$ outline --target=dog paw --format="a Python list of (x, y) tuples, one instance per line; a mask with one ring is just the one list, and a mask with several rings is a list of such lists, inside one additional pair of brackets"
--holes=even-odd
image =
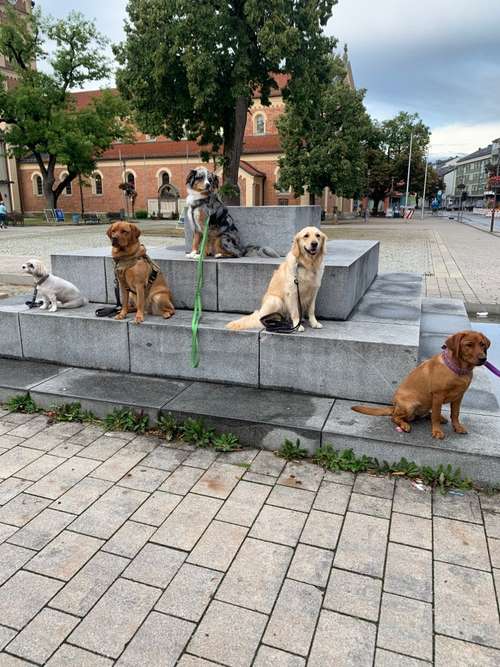
[(49, 312), (55, 312), (57, 311), (57, 307), (53, 306), (49, 308)]
[(193, 251), (189, 253), (186, 253), (186, 258), (198, 259), (200, 256), (200, 254), (196, 252)]
[(223, 254), (222, 253), (218, 253), (213, 257), (218, 258), (222, 258), (223, 256)]
[(305, 330), (303, 325), (300, 325), (297, 330), (299, 332), (304, 332)]
[(462, 424), (458, 423), (453, 425), (453, 428), (456, 433), (462, 434), (466, 434), (469, 432), (468, 431)]
[(40, 306), (40, 310), (46, 310), (47, 308), (47, 304), (44, 304)]
[(318, 329), (324, 328), (323, 327), (323, 325), (319, 322), (316, 320), (312, 321), (310, 321), (310, 324), (311, 328)]
[(121, 313), (118, 313), (115, 317), (114, 319), (117, 320), (122, 320), (126, 318), (126, 315)]
[(136, 316), (134, 319), (134, 324), (140, 324), (144, 322), (144, 318), (139, 316)]
[(432, 432), (432, 437), (436, 439), (444, 439), (445, 435), (443, 431), (440, 429), (433, 429)]

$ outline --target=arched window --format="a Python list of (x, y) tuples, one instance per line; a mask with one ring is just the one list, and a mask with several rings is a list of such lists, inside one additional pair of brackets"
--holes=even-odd
[(166, 185), (170, 183), (170, 177), (168, 173), (169, 172), (163, 172), (161, 175), (161, 185)]
[(254, 134), (255, 133), (257, 135), (261, 135), (265, 134), (265, 116), (260, 113), (255, 116), (254, 124), (255, 130)]
[[(65, 186), (64, 191), (66, 195), (72, 195), (72, 183), (70, 180)], [(68, 176), (68, 172), (62, 172), (60, 176), (60, 181), (62, 181)]]
[(35, 187), (34, 190), (36, 195), (41, 196), (43, 195), (43, 181), (41, 176), (40, 175), (36, 175), (34, 179), (34, 183)]
[(131, 185), (135, 188), (135, 176), (132, 172), (128, 172), (126, 176), (126, 182)]
[(101, 174), (95, 172), (94, 177), (94, 184), (95, 194), (98, 195), (102, 195), (103, 193), (103, 182)]

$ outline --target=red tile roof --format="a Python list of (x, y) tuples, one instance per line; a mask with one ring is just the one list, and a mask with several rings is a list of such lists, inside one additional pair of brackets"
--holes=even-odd
[(243, 160), (240, 160), (240, 167), (249, 174), (253, 176), (258, 176), (265, 177), (265, 174), (249, 163)]
[[(178, 141), (163, 140), (154, 142), (138, 142), (130, 144), (115, 144), (105, 152), (101, 159), (106, 160), (120, 159), (130, 159), (174, 157), (180, 157), (193, 158), (199, 156), (203, 148), (193, 141)], [(279, 137), (275, 135), (266, 135), (262, 136), (244, 136), (243, 154), (260, 154), (281, 152)]]

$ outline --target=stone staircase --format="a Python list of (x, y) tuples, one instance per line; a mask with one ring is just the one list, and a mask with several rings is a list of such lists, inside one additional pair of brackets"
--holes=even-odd
[(0, 399), (27, 390), (41, 406), (77, 401), (101, 416), (120, 406), (146, 411), (154, 422), (162, 412), (169, 412), (181, 419), (201, 416), (212, 426), (238, 434), (242, 443), (277, 450), (285, 438), (299, 438), (310, 453), (324, 443), (389, 460), (405, 457), (420, 464), (450, 463), (479, 481), (496, 484), (500, 481), (500, 410), (486, 369), (479, 369), (463, 404), (463, 420), (470, 428), (470, 436), (458, 436), (447, 429), (447, 439), (439, 443), (431, 439), (428, 420), (416, 424), (411, 434), (398, 433), (388, 418), (367, 417), (350, 411), (353, 402), (389, 403), (396, 385), (420, 360), (438, 352), (447, 334), (470, 326), (462, 301), (421, 298), (422, 276), (403, 273), (378, 274), (378, 243), (369, 241), (329, 241), (325, 276), (318, 302), (318, 313), (324, 328), (287, 335), (259, 331), (229, 332), (224, 325), (237, 314), (254, 311), (273, 271), (281, 259), (207, 260), (205, 266), (204, 311), (200, 328), (201, 363), (197, 369), (191, 367), (191, 321), (196, 263), (185, 258), (183, 249), (150, 249), (150, 255), (158, 262), (170, 282), (178, 311), (171, 321), (149, 316), (143, 325), (95, 317), (95, 307), (113, 301), (112, 265), (107, 249), (53, 255), (53, 272), (76, 283), (93, 301), (85, 308), (52, 313), (24, 307), (25, 297), (0, 302)]

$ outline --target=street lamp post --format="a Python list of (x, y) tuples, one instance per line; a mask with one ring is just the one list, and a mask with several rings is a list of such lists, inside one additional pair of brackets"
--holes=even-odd
[(366, 224), (368, 220), (369, 199), (369, 187), (370, 173), (370, 169), (368, 169), (367, 172), (367, 187), (366, 204), (364, 214), (364, 220)]
[(423, 221), (424, 217), (425, 202), (426, 190), (427, 181), (428, 167), (428, 153), (426, 156), (426, 163), (425, 170), (424, 183), (423, 190), (422, 203), (421, 218)]
[(462, 223), (462, 215), (463, 195), (466, 186), (463, 182), (457, 186), (457, 188), (460, 193), (460, 201), (458, 217), (458, 221)]
[(492, 156), (496, 155), (496, 179), (494, 185), (494, 197), (493, 201), (491, 221), (490, 226), (490, 233), (493, 233), (494, 229), (495, 215), (497, 199), (498, 185), (499, 174), (500, 160), (500, 137), (492, 142), (492, 148), (491, 152)]
[(408, 206), (409, 188), (410, 182), (411, 162), (412, 152), (413, 134), (412, 130), (410, 137), (410, 142), (409, 153), (407, 173), (406, 185), (405, 204), (405, 216), (407, 211)]

